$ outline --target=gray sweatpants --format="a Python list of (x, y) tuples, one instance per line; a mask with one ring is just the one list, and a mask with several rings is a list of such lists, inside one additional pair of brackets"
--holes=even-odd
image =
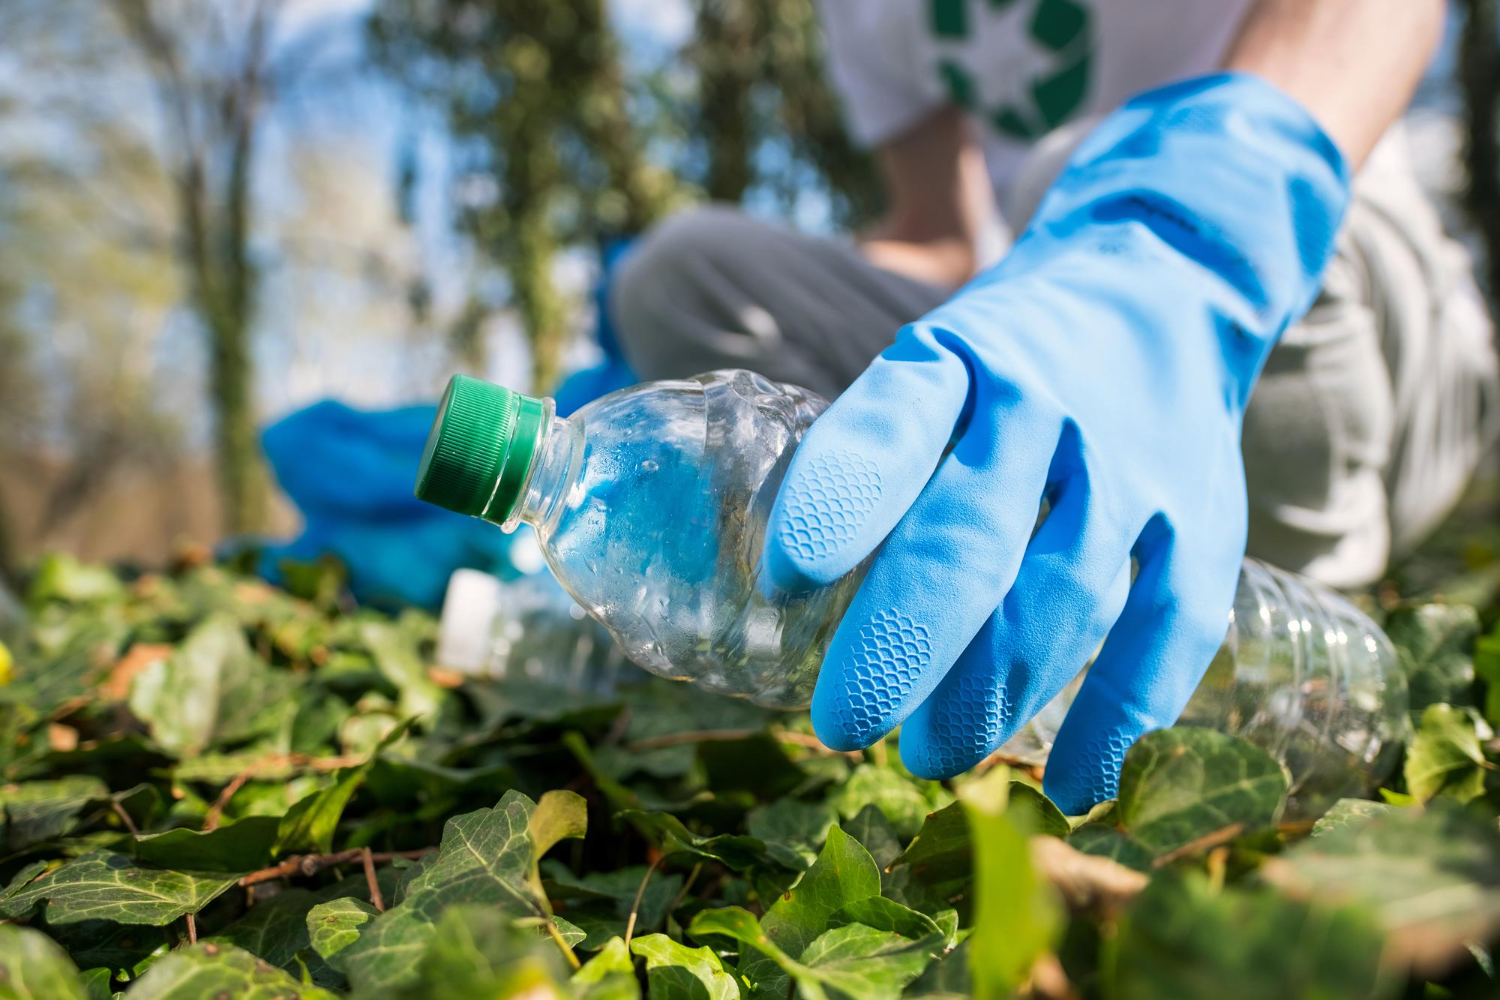
[[(1436, 213), (1409, 177), (1366, 172), (1356, 185), (1356, 197), (1320, 298), (1305, 320), (1286, 334), (1269, 359), (1245, 417), (1243, 447), (1250, 502), (1249, 554), (1332, 585), (1350, 588), (1376, 580), (1390, 557), (1414, 546), (1452, 507), (1492, 438), (1500, 415), (1500, 384), (1490, 325), (1465, 250), (1444, 235)], [(952, 293), (871, 265), (850, 241), (809, 236), (723, 206), (706, 206), (677, 216), (655, 229), (624, 263), (609, 304), (629, 360), (643, 379), (673, 378), (724, 367), (746, 368), (835, 398), (893, 338), (898, 329), (942, 303)]]

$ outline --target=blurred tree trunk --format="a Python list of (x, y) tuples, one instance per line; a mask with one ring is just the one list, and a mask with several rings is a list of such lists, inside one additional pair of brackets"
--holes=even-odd
[(16, 588), (20, 580), (20, 565), (16, 546), (11, 531), (11, 527), (4, 502), (0, 502), (0, 586)]
[[(561, 247), (639, 231), (655, 220), (672, 200), (673, 178), (647, 162), (644, 139), (630, 113), (624, 68), (604, 0), (380, 0), (370, 24), (374, 55), (401, 79), (444, 111), (474, 179), (495, 178), (498, 190), (492, 200), (475, 199), (461, 209), (459, 224), (504, 272), (533, 354), (533, 388), (549, 392), (557, 383), (569, 332), (567, 302), (554, 281), (554, 262)], [(483, 350), (476, 337), (483, 316), (468, 308), (455, 327), (472, 362)]]
[(712, 200), (738, 203), (754, 180), (753, 156), (759, 137), (753, 114), (752, 89), (762, 74), (758, 44), (764, 12), (763, 0), (697, 0), (695, 34), (688, 57), (697, 74), (699, 98), (697, 125), (707, 145), (706, 193)]
[[(190, 26), (205, 22), (169, 18), (160, 0), (113, 0), (114, 9), (151, 73), (162, 115), (174, 183), (180, 259), (189, 280), (190, 300), (208, 341), (210, 391), (215, 411), (215, 458), (224, 507), (224, 529), (232, 533), (257, 530), (265, 517), (266, 480), (256, 440), (253, 363), (250, 340), (259, 279), (249, 248), (253, 189), (252, 175), (260, 121), (268, 94), (268, 46), (280, 0), (256, 0), (245, 9), (233, 4), (225, 10), (248, 14), (242, 38), (229, 26), (216, 38), (190, 38)], [(232, 57), (215, 50), (212, 79), (188, 71), (194, 43), (228, 48)]]
[(644, 231), (666, 211), (671, 201), (671, 179), (647, 163), (642, 135), (630, 116), (627, 100), (629, 93), (620, 54), (620, 47), (609, 22), (605, 0), (578, 0), (579, 27), (577, 49), (583, 64), (579, 71), (584, 83), (578, 113), (583, 140), (598, 154), (605, 171), (605, 187), (593, 201), (594, 223), (616, 235), (632, 235)]
[(508, 4), (512, 31), (501, 45), (500, 57), (514, 83), (510, 96), (494, 106), (495, 141), (502, 152), (502, 217), (483, 223), (495, 256), (509, 275), (514, 299), (532, 348), (532, 389), (537, 392), (550, 392), (557, 382), (567, 335), (565, 304), (554, 280), (554, 266), (559, 244), (552, 216), (565, 179), (554, 132), (559, 117), (567, 114), (573, 86), (556, 69), (555, 25), (548, 0), (520, 0)]
[[(706, 146), (705, 190), (711, 199), (738, 203), (756, 182), (766, 182), (787, 205), (793, 203), (814, 177), (826, 184), (836, 220), (854, 228), (878, 216), (881, 204), (879, 179), (871, 157), (848, 140), (838, 99), (825, 74), (822, 33), (813, 0), (696, 0), (695, 35), (686, 54), (699, 79), (695, 126)], [(774, 136), (785, 141), (794, 161), (790, 168), (761, 177), (755, 155), (762, 142)]]
[(1467, 17), (1460, 44), (1458, 75), (1464, 98), (1466, 187), (1464, 193), (1465, 206), (1484, 243), (1486, 284), (1492, 304), (1500, 293), (1500, 146), (1497, 142), (1497, 118), (1500, 114), (1500, 19), (1497, 15), (1497, 0), (1462, 0)]

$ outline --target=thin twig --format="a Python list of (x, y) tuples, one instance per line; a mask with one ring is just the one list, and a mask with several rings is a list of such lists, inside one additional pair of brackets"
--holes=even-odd
[(564, 954), (570, 965), (575, 970), (581, 968), (581, 963), (576, 954), (564, 938), (552, 919), (547, 918), (544, 923), (544, 927)]
[(185, 915), (187, 932), (189, 944), (196, 944), (198, 939), (195, 919), (194, 914), (189, 913)]
[(204, 832), (210, 832), (216, 829), (220, 821), (224, 809), (232, 798), (250, 779), (260, 765), (258, 764), (241, 772), (222, 790), (206, 814), (203, 826)]
[(826, 745), (814, 735), (778, 728), (771, 729), (771, 735), (777, 740), (811, 750), (821, 756), (841, 756), (856, 762), (862, 762), (864, 756), (862, 751), (836, 751)]
[(675, 911), (695, 883), (704, 866), (702, 862), (698, 862), (690, 871), (687, 878), (666, 909), (666, 913), (670, 914)]
[(753, 729), (733, 729), (731, 730), (707, 730), (680, 732), (633, 741), (624, 745), (623, 749), (630, 752), (639, 752), (676, 746), (709, 742), (723, 742), (743, 740), (758, 734), (761, 730)]
[(111, 798), (111, 805), (112, 809), (121, 820), (128, 832), (134, 837), (139, 835), (139, 831), (129, 814), (117, 800)]
[(624, 738), (628, 730), (633, 714), (629, 706), (625, 706), (617, 715), (604, 741), (605, 746), (617, 746)]
[(1153, 862), (1153, 868), (1160, 869), (1182, 858), (1206, 851), (1231, 841), (1245, 830), (1245, 824), (1241, 822), (1229, 825), (1194, 839), (1156, 858)]
[(973, 767), (970, 773), (975, 775), (983, 773), (996, 766), (1003, 765), (1026, 773), (1035, 780), (1040, 781), (1043, 775), (1043, 771), (1041, 767), (1032, 761), (996, 750)]
[(1230, 851), (1228, 847), (1222, 845), (1210, 851), (1206, 860), (1206, 865), (1211, 891), (1216, 894), (1223, 890), (1226, 878), (1227, 866)]
[(327, 772), (360, 765), (366, 762), (367, 757), (354, 757), (344, 756), (321, 758), (296, 753), (290, 754), (270, 754), (253, 763), (238, 774), (221, 791), (205, 816), (203, 831), (209, 832), (217, 828), (224, 809), (235, 794), (250, 780), (262, 772), (273, 768), (294, 767), (304, 767), (316, 771)]
[[(689, 731), (646, 738), (625, 744), (622, 748), (630, 752), (641, 752), (675, 746), (714, 742), (731, 742), (752, 738), (767, 731), (758, 729), (724, 729)], [(774, 739), (808, 749), (825, 756), (842, 756), (856, 761), (863, 760), (863, 753), (859, 751), (842, 752), (833, 750), (812, 735), (773, 727), (769, 732)]]
[(639, 884), (628, 918), (624, 936), (624, 943), (627, 949), (631, 941), (638, 916), (639, 910), (647, 884), (660, 865), (665, 856), (657, 858), (647, 869)]
[(362, 850), (361, 857), (369, 891), (371, 904), (379, 912), (384, 912), (385, 908), (381, 891), (378, 883), (373, 854), (369, 847), (365, 846)]
[[(297, 875), (310, 876), (324, 868), (363, 859), (367, 848), (358, 848), (330, 854), (313, 854), (292, 856), (275, 865), (249, 873), (238, 880), (237, 885), (247, 886)], [(369, 854), (371, 863), (388, 862), (395, 859), (418, 859), (437, 849), (435, 846), (408, 851), (376, 853)]]

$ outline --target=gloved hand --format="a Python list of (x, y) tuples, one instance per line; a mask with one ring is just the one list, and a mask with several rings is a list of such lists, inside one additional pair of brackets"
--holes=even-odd
[[(1257, 77), (1218, 74), (1147, 93), (1110, 117), (1080, 147), (1011, 254), (930, 315), (910, 325), (809, 431), (792, 462), (768, 526), (765, 560), (772, 585), (798, 592), (833, 581), (875, 553), (864, 582), (832, 640), (816, 689), (812, 717), (821, 740), (838, 750), (866, 747), (903, 722), (901, 757), (918, 776), (948, 777), (982, 760), (1062, 689), (1108, 636), (1058, 736), (1046, 770), (1046, 790), (1065, 811), (1078, 814), (1115, 793), (1123, 753), (1140, 734), (1175, 722), (1224, 636), (1246, 538), (1247, 506), (1240, 445), (1242, 415), (1263, 362), (1282, 331), (1311, 306), (1349, 196), (1343, 157), (1302, 107)], [(1043, 499), (1051, 511), (1036, 528)]]

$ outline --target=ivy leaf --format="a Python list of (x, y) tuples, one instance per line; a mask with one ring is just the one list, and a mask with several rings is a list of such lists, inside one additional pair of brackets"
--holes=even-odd
[(823, 848), (816, 861), (796, 884), (779, 898), (767, 911), (761, 922), (764, 932), (782, 948), (794, 956), (799, 955), (811, 940), (827, 929), (830, 917), (844, 906), (881, 894), (880, 871), (864, 847), (835, 826), (830, 828)]
[(833, 811), (827, 805), (804, 803), (789, 799), (782, 799), (752, 810), (747, 817), (747, 829), (751, 837), (764, 841), (768, 851), (793, 870), (804, 870), (815, 861), (818, 852), (836, 818)]
[(183, 997), (233, 997), (237, 1000), (282, 1000), (294, 996), (304, 1000), (335, 1000), (335, 995), (325, 990), (305, 985), (284, 971), (238, 947), (210, 942), (202, 942), (189, 947), (174, 950), (153, 964), (128, 992), (132, 1000), (176, 1000)]
[(1325, 814), (1316, 821), (1311, 832), (1312, 837), (1325, 836), (1345, 828), (1361, 825), (1373, 818), (1389, 813), (1392, 807), (1385, 803), (1362, 799), (1340, 799), (1334, 803)]
[(1407, 679), (1410, 709), (1416, 713), (1435, 703), (1472, 705), (1475, 672), (1472, 651), (1481, 629), (1478, 612), (1471, 606), (1430, 603), (1397, 609), (1388, 616), (1385, 629), (1397, 651), (1401, 669)]
[(373, 658), (379, 671), (399, 692), (398, 712), (402, 717), (427, 720), (438, 714), (445, 692), (428, 678), (427, 671), (413, 636), (393, 623), (371, 620), (360, 623), (359, 636)]
[(1271, 824), (1279, 814), (1288, 792), (1288, 779), (1282, 766), (1266, 752), (1243, 740), (1207, 728), (1179, 727), (1145, 734), (1127, 752), (1121, 775), (1118, 802), (1119, 824), (1138, 842), (1159, 856), (1196, 839), (1237, 823), (1249, 829)]
[(426, 861), (403, 888), (401, 902), (364, 928), (357, 941), (339, 953), (340, 963), (357, 991), (410, 983), (413, 961), (426, 950), (441, 912), (456, 904), (480, 904), (510, 918), (550, 919), (551, 911), (537, 872), (537, 856), (562, 837), (582, 835), (585, 810), (583, 799), (572, 792), (549, 792), (538, 806), (518, 791), (508, 791), (497, 806), (448, 820), (437, 856)]
[(706, 782), (716, 793), (747, 792), (761, 798), (772, 798), (790, 793), (805, 781), (805, 774), (789, 757), (781, 742), (768, 733), (757, 733), (740, 740), (708, 741), (697, 744), (696, 755), (703, 768)]
[(279, 818), (268, 816), (249, 816), (242, 819), (222, 825), (208, 832), (179, 828), (156, 834), (141, 835), (134, 838), (134, 854), (145, 864), (205, 871), (242, 871), (260, 867), (269, 862), (280, 822)]
[(649, 1000), (739, 1000), (739, 990), (734, 977), (726, 971), (719, 957), (708, 947), (689, 948), (662, 934), (651, 934), (631, 941), (630, 951), (646, 960)]
[(888, 867), (891, 876), (887, 883), (887, 892), (914, 908), (930, 911), (940, 906), (963, 902), (972, 881), (973, 863), (968, 821), (962, 807), (956, 802), (929, 815), (917, 835), (906, 849)]
[(1461, 802), (1471, 801), (1484, 793), (1486, 763), (1482, 744), (1494, 735), (1489, 726), (1475, 710), (1443, 704), (1431, 704), (1423, 711), (1420, 723), (1407, 750), (1404, 766), (1404, 775), (1408, 790), (1420, 803), (1440, 795)]
[(16, 852), (66, 834), (75, 827), (78, 815), (92, 803), (106, 801), (109, 796), (108, 785), (94, 776), (74, 775), (54, 780), (36, 781), (0, 786), (0, 808), (3, 812), (5, 827), (5, 844), (8, 851)]
[[(760, 921), (761, 931), (792, 959), (800, 956), (808, 944), (828, 929), (832, 915), (848, 904), (879, 895), (881, 890), (880, 871), (866, 850), (837, 826), (833, 826), (816, 861), (795, 885), (776, 900)], [(780, 996), (785, 990), (785, 967), (770, 957), (749, 952), (740, 956), (739, 971), (759, 988)]]
[(623, 936), (632, 909), (636, 910), (635, 932), (648, 933), (661, 927), (666, 918), (668, 908), (684, 882), (681, 875), (659, 873), (646, 880), (647, 866), (636, 865), (610, 872), (593, 872), (581, 877), (575, 876), (557, 861), (542, 862), (543, 886), (547, 898), (555, 901), (568, 900), (569, 919), (585, 932), (577, 946), (589, 951), (601, 947), (612, 937)]
[(914, 837), (934, 805), (912, 779), (904, 776), (892, 768), (865, 763), (857, 766), (844, 784), (829, 797), (828, 804), (834, 808), (842, 819), (851, 820), (868, 805), (874, 805), (881, 811), (903, 838)]
[[(1228, 1000), (1258, 1000), (1265, 997), (1318, 997), (1330, 1000), (1361, 1000), (1375, 993), (1382, 944), (1380, 932), (1365, 915), (1348, 908), (1330, 908), (1283, 898), (1268, 888), (1216, 890), (1199, 874), (1166, 872), (1155, 877), (1127, 911), (1105, 969), (1110, 981), (1104, 992), (1121, 1000), (1159, 1000), (1164, 997), (1211, 996)], [(975, 941), (971, 961), (976, 959), (981, 946)]]
[[(814, 1000), (827, 1000), (827, 988), (837, 994), (863, 1000), (894, 1000), (906, 984), (916, 978), (942, 947), (941, 935), (915, 942), (896, 934), (853, 923), (824, 932), (808, 944), (801, 961), (790, 956), (773, 941), (750, 913), (737, 906), (699, 912), (688, 928), (695, 938), (718, 935), (740, 942), (743, 952), (762, 954), (800, 987), (803, 995)], [(752, 980), (756, 993), (777, 987), (773, 980)]]
[(74, 963), (59, 945), (40, 931), (13, 925), (0, 925), (0, 994), (11, 1000), (87, 1000), (88, 993)]
[(970, 961), (973, 972), (975, 993), (980, 996), (1008, 996), (1026, 979), (1037, 960), (1049, 950), (1061, 924), (1059, 907), (1050, 887), (1033, 871), (1027, 831), (1021, 827), (1036, 821), (1035, 803), (1029, 803), (1009, 814), (1011, 785), (1008, 768), (998, 767), (987, 776), (964, 787), (959, 797), (969, 824), (974, 853), (975, 911)]
[(70, 603), (101, 603), (120, 599), (124, 589), (116, 574), (105, 566), (81, 562), (71, 554), (59, 552), (46, 555), (39, 562), (33, 575), (27, 595), (27, 603), (35, 607), (54, 601)]
[(838, 994), (863, 1000), (894, 1000), (900, 996), (904, 987), (916, 978), (943, 949), (942, 932), (936, 932), (916, 941), (898, 934), (858, 924), (850, 924), (829, 930), (810, 943), (801, 957), (800, 964), (808, 968), (813, 976)]
[(783, 858), (770, 851), (764, 841), (754, 837), (724, 834), (706, 837), (691, 833), (678, 818), (668, 813), (626, 810), (617, 814), (620, 818), (628, 821), (659, 847), (663, 855), (684, 852), (719, 862), (738, 872), (763, 866), (775, 870), (789, 870)]
[(902, 843), (896, 830), (882, 812), (875, 805), (867, 805), (852, 819), (843, 824), (844, 830), (865, 846), (883, 872), (902, 854)]
[(1388, 933), (1387, 954), (1392, 960), (1410, 962), (1418, 969), (1442, 970), (1450, 960), (1464, 953), (1468, 942), (1490, 940), (1500, 929), (1500, 836), (1493, 824), (1470, 815), (1452, 803), (1436, 801), (1424, 809), (1400, 809), (1302, 841), (1261, 867), (1262, 877), (1291, 894), (1315, 900), (1361, 904)]
[(408, 719), (396, 726), (382, 738), (363, 762), (355, 767), (337, 771), (333, 784), (301, 799), (292, 805), (278, 825), (274, 851), (279, 854), (303, 851), (318, 853), (330, 851), (338, 824), (351, 798), (364, 781), (382, 752), (404, 736), (414, 720)]
[(234, 884), (240, 874), (182, 871), (140, 867), (128, 856), (98, 851), (67, 862), (48, 874), (27, 878), (28, 869), (19, 874), (0, 900), (0, 911), (15, 919), (27, 915), (39, 903), (46, 900), (45, 917), (52, 924), (98, 919), (127, 924), (164, 925), (189, 913), (195, 913)]
[(360, 928), (378, 916), (379, 912), (370, 904), (355, 898), (346, 896), (315, 905), (306, 912), (305, 921), (310, 944), (318, 955), (339, 971), (343, 971), (342, 960), (334, 958), (359, 938)]
[(318, 894), (299, 888), (285, 888), (270, 898), (259, 901), (241, 917), (207, 940), (214, 943), (234, 945), (280, 968), (295, 971), (296, 955), (311, 944), (308, 914), (318, 901)]
[(845, 904), (829, 916), (828, 924), (831, 928), (853, 923), (898, 934), (909, 939), (922, 939), (943, 931), (933, 918), (890, 899), (879, 896), (871, 896)]
[(1068, 844), (1082, 853), (1108, 858), (1137, 871), (1150, 872), (1154, 858), (1152, 853), (1128, 835), (1107, 824), (1097, 823), (1087, 823), (1075, 829), (1067, 839)]
[(609, 940), (592, 959), (572, 976), (571, 983), (581, 1000), (636, 1000), (640, 993), (630, 952), (622, 938), (616, 937)]
[(395, 995), (420, 1000), (433, 997), (565, 997), (561, 984), (564, 978), (560, 953), (531, 930), (519, 928), (507, 915), (489, 906), (466, 904), (447, 908), (432, 930), (414, 967), (403, 969), (400, 982), (374, 980), (359, 974), (358, 965), (350, 967), (357, 994)]
[(962, 1000), (973, 995), (972, 976), (969, 959), (970, 946), (968, 940), (964, 940), (936, 960), (915, 980), (908, 987), (905, 996), (912, 998), (929, 998), (933, 1000)]
[(1491, 726), (1500, 725), (1500, 630), (1477, 639), (1475, 646), (1473, 663), (1476, 676), (1484, 682), (1484, 696), (1483, 709), (1486, 720)]
[(293, 673), (271, 669), (251, 651), (238, 621), (226, 614), (214, 614), (192, 630), (170, 657), (150, 663), (133, 681), (129, 699), (130, 711), (147, 724), (156, 743), (180, 756), (189, 757), (212, 746), (245, 740), (268, 730), (267, 711), (286, 703), (301, 682)]
[(1006, 793), (1008, 798), (1007, 812), (1030, 833), (1066, 838), (1072, 828), (1065, 814), (1038, 788), (1020, 780), (1011, 779)]
[(122, 971), (133, 979), (150, 964), (154, 953), (164, 952), (170, 943), (166, 928), (121, 924), (103, 920), (88, 920), (79, 922), (49, 925), (46, 932), (64, 948), (78, 967), (85, 970), (98, 967)]

